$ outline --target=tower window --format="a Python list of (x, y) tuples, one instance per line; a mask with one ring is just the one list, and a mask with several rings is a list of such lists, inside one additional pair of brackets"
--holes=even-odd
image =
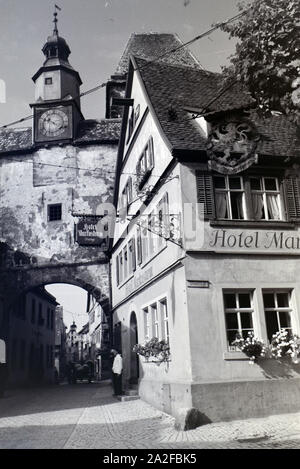
[(48, 221), (57, 221), (62, 219), (62, 205), (60, 204), (54, 204), (52, 205), (48, 205)]
[(48, 77), (46, 78), (45, 79), (45, 85), (52, 85), (53, 81), (52, 82), (52, 77)]
[(57, 48), (55, 47), (51, 47), (48, 53), (49, 53), (49, 57), (56, 57), (57, 55)]

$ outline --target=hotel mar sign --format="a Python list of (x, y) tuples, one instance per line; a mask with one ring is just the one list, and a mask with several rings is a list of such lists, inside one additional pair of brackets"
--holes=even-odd
[(221, 251), (251, 253), (258, 253), (258, 252), (266, 254), (273, 253), (281, 253), (300, 254), (300, 234), (293, 231), (252, 231), (248, 230), (246, 231), (219, 229), (214, 229), (206, 237), (208, 245), (206, 241), (206, 249), (217, 251)]

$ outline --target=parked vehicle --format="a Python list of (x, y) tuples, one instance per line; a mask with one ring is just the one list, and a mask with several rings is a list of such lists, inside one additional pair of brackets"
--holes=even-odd
[(88, 361), (82, 364), (78, 363), (69, 363), (68, 368), (68, 380), (69, 384), (76, 384), (78, 380), (79, 381), (81, 382), (85, 381), (88, 381), (88, 383), (91, 383), (94, 377), (94, 370), (93, 363), (92, 361)]

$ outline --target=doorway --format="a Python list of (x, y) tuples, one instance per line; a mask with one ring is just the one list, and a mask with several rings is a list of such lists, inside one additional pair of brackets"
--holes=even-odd
[(136, 384), (138, 383), (139, 375), (139, 358), (137, 354), (133, 351), (133, 347), (137, 344), (138, 344), (138, 336), (137, 321), (135, 312), (131, 312), (130, 323), (130, 380), (130, 384)]

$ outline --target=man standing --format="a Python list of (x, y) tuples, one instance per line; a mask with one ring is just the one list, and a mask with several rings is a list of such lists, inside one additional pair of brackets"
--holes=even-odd
[(112, 373), (113, 383), (114, 395), (117, 396), (122, 394), (122, 368), (123, 370), (122, 358), (120, 354), (114, 349), (112, 349), (111, 352), (114, 358), (112, 368)]
[(8, 375), (7, 371), (6, 354), (6, 345), (4, 341), (0, 339), (0, 398), (3, 397), (6, 385), (6, 383)]

